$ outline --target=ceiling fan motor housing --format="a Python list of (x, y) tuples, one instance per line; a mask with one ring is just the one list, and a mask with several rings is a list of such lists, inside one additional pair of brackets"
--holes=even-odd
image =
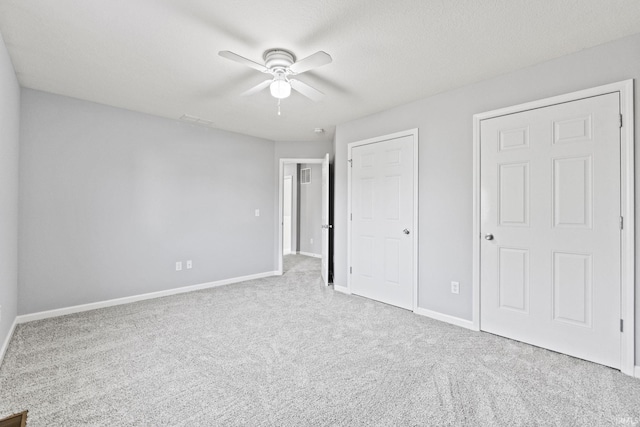
[(282, 49), (270, 49), (265, 52), (263, 56), (265, 62), (265, 66), (271, 71), (278, 71), (282, 72), (289, 67), (295, 62), (295, 56), (290, 52), (286, 50)]

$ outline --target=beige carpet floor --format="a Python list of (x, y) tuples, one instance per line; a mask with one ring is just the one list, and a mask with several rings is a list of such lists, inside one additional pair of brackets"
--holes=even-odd
[(338, 293), (320, 284), (319, 260), (294, 255), (285, 260), (285, 275), (18, 325), (0, 372), (0, 417), (29, 409), (29, 426), (524, 426), (632, 426), (640, 424), (640, 381), (608, 368), (485, 333), (473, 332), (362, 298)]

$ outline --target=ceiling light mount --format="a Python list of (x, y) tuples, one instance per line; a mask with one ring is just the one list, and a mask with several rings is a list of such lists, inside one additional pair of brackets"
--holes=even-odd
[(265, 62), (265, 67), (277, 73), (286, 73), (291, 65), (295, 63), (296, 57), (292, 52), (282, 49), (277, 48), (265, 51), (263, 58)]

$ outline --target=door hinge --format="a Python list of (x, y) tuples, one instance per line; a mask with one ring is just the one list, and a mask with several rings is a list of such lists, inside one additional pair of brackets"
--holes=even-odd
[(623, 126), (623, 115), (621, 114), (619, 114), (619, 127), (622, 128)]
[(623, 230), (624, 225), (624, 221), (623, 216), (620, 216), (620, 230)]
[(348, 161), (350, 165), (351, 168), (353, 165), (353, 160), (352, 159), (348, 159)]
[(350, 274), (352, 274), (352, 267), (350, 267)]
[(351, 222), (353, 218), (353, 214), (351, 212), (350, 217)]
[(620, 319), (620, 332), (623, 332), (623, 319)]

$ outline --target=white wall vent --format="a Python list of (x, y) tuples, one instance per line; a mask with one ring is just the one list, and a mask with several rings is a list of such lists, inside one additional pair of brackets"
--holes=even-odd
[(309, 168), (304, 168), (300, 170), (300, 183), (303, 184), (307, 184), (311, 182), (311, 169)]
[(214, 128), (215, 126), (213, 122), (209, 120), (204, 119), (194, 116), (192, 116), (188, 114), (183, 114), (180, 118), (180, 120), (189, 123), (201, 126), (209, 127), (210, 128)]

